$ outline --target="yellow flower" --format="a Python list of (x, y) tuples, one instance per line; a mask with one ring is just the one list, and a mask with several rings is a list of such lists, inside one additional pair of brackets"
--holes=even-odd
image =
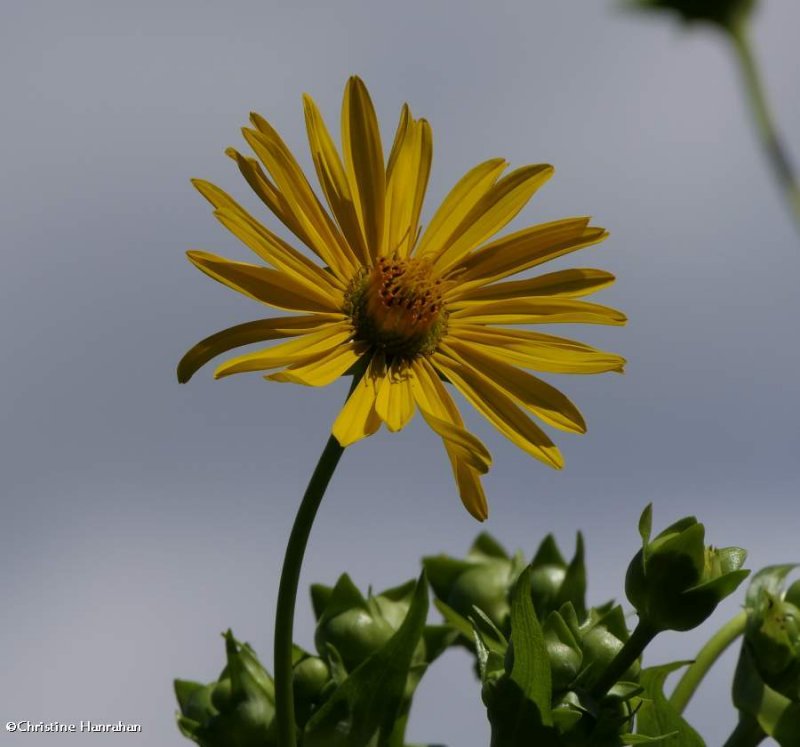
[(261, 224), (221, 189), (198, 179), (193, 184), (214, 207), (216, 217), (270, 267), (235, 261), (201, 251), (188, 251), (189, 260), (210, 277), (268, 306), (304, 313), (249, 322), (219, 332), (195, 345), (178, 364), (178, 379), (183, 382), (212, 357), (242, 345), (284, 338), (294, 339), (231, 359), (216, 369), (215, 378), (241, 372), (270, 371), (269, 380), (323, 387), (348, 372), (364, 372), (331, 429), (342, 447), (374, 433), (385, 423), (390, 432), (402, 429), (417, 411), (443, 440), (465, 508), (480, 521), (489, 514), (480, 479), (492, 460), (484, 445), (467, 430), (444, 382), (449, 382), (504, 435), (529, 454), (554, 467), (564, 466), (559, 450), (528, 413), (554, 427), (573, 432), (585, 432), (583, 416), (559, 390), (521, 369), (553, 373), (596, 373), (623, 370), (624, 358), (568, 339), (507, 326), (552, 323), (625, 324), (625, 316), (614, 309), (580, 300), (614, 282), (611, 273), (594, 269), (568, 269), (511, 282), (498, 281), (604, 239), (608, 233), (582, 217), (564, 219), (524, 229), (492, 241), (554, 172), (550, 165), (528, 165), (501, 176), (507, 164), (503, 159), (490, 159), (469, 170), (453, 188), (422, 232), (420, 215), (432, 159), (432, 132), (427, 120), (414, 118), (406, 104), (386, 163), (375, 111), (363, 81), (353, 76), (346, 85), (342, 113), (343, 159), (339, 154), (312, 98), (304, 96), (305, 119), (314, 165), (331, 213), (326, 211), (286, 145), (269, 123), (255, 113), (243, 134), (259, 160), (228, 150), (252, 189), (281, 222), (323, 262), (322, 268)]

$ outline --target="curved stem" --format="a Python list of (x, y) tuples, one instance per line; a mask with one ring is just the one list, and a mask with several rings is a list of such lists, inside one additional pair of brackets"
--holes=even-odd
[(725, 743), (723, 747), (756, 747), (767, 737), (756, 720), (748, 715), (741, 714), (740, 719), (733, 731)]
[(292, 678), (292, 654), (294, 610), (302, 563), (312, 525), (328, 484), (344, 450), (331, 434), (313, 473), (298, 510), (287, 545), (281, 575), (277, 602), (274, 647), (275, 690), (278, 743), (283, 747), (294, 747), (296, 742)]
[(717, 631), (701, 649), (694, 661), (685, 671), (670, 697), (670, 702), (681, 714), (711, 667), (729, 646), (743, 633), (747, 618), (746, 611), (741, 611)]
[(749, 106), (763, 147), (778, 184), (788, 203), (796, 222), (796, 226), (800, 231), (800, 185), (788, 154), (778, 134), (772, 113), (768, 105), (759, 70), (752, 49), (746, 20), (741, 20), (728, 27), (736, 54)]
[(592, 688), (590, 693), (598, 700), (605, 696), (610, 689), (639, 657), (658, 632), (640, 620), (630, 636)]
[[(274, 645), (274, 662), (277, 736), (280, 747), (296, 747), (292, 673), (293, 624), (296, 598), (303, 558), (312, 526), (326, 489), (345, 449), (331, 434), (321, 455), (304, 494), (289, 537), (282, 567), (277, 600)], [(363, 363), (353, 373), (353, 378), (348, 395), (349, 399), (365, 373), (366, 367)]]

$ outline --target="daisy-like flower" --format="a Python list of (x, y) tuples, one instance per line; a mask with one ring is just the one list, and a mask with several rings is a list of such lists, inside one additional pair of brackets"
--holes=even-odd
[(452, 189), (423, 231), (419, 221), (432, 159), (432, 132), (427, 120), (414, 118), (405, 105), (387, 161), (373, 105), (362, 81), (354, 76), (346, 84), (342, 112), (342, 158), (312, 98), (304, 96), (305, 119), (315, 170), (331, 212), (325, 209), (287, 146), (269, 123), (255, 113), (243, 133), (257, 160), (228, 149), (251, 188), (281, 222), (322, 261), (320, 266), (256, 220), (226, 193), (208, 182), (195, 179), (194, 185), (213, 206), (215, 216), (269, 266), (234, 261), (202, 251), (188, 251), (190, 261), (210, 277), (268, 306), (301, 313), (249, 322), (218, 332), (195, 345), (178, 364), (178, 379), (183, 382), (212, 357), (242, 345), (286, 338), (290, 340), (233, 358), (216, 369), (215, 378), (243, 372), (270, 371), (266, 379), (322, 387), (348, 372), (361, 377), (333, 424), (332, 433), (343, 448), (377, 431), (384, 423), (391, 432), (402, 429), (418, 411), (435, 433), (442, 438), (465, 508), (480, 521), (489, 514), (480, 479), (492, 460), (485, 446), (467, 430), (446, 384), (450, 383), (505, 436), (529, 454), (557, 469), (564, 464), (559, 450), (529, 415), (557, 428), (582, 434), (586, 426), (580, 412), (561, 392), (526, 371), (584, 374), (623, 370), (624, 358), (568, 339), (515, 327), (550, 323), (625, 324), (623, 313), (581, 299), (613, 283), (613, 275), (597, 269), (568, 269), (508, 282), (506, 278), (605, 239), (608, 233), (581, 216), (526, 228), (493, 240), (554, 172), (550, 165), (527, 165), (501, 176), (507, 165), (503, 159), (490, 159), (469, 170)]

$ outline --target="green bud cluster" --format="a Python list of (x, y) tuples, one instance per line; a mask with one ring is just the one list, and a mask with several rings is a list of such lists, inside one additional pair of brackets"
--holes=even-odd
[(642, 623), (655, 632), (667, 630), (686, 631), (698, 626), (710, 616), (721, 601), (732, 593), (750, 572), (741, 569), (746, 557), (746, 551), (735, 546), (717, 549), (704, 545), (705, 527), (694, 517), (686, 517), (676, 522), (651, 539), (652, 507), (648, 506), (640, 517), (639, 528), (643, 548), (635, 555), (628, 568), (625, 586), (627, 597), (636, 610)]
[(225, 635), (227, 664), (216, 681), (206, 685), (183, 680), (175, 680), (175, 690), (180, 709), (177, 719), (181, 733), (203, 747), (277, 747), (274, 725), (275, 703), (275, 692), (272, 679), (263, 668), (249, 644), (240, 644), (229, 629)]

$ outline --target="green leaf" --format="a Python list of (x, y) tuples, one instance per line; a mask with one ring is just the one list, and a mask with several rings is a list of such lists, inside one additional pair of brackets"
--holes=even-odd
[(781, 747), (796, 747), (800, 742), (800, 703), (793, 702), (764, 683), (758, 673), (747, 645), (743, 643), (733, 682), (733, 701), (737, 709), (755, 719), (765, 734), (774, 738)]
[(587, 577), (585, 563), (585, 547), (582, 533), (578, 531), (577, 536), (575, 554), (566, 570), (566, 574), (557, 595), (555, 605), (556, 609), (568, 601), (572, 602), (579, 617), (583, 618), (586, 613), (586, 605), (585, 600), (587, 584)]
[(511, 608), (513, 659), (511, 678), (520, 688), (524, 696), (535, 704), (539, 710), (543, 725), (552, 725), (551, 706), (552, 687), (550, 667), (543, 630), (536, 616), (529, 592), (530, 584), (530, 567), (521, 574), (513, 588), (511, 594)]
[(413, 654), (422, 636), (428, 609), (428, 588), (424, 571), (415, 588), (412, 602), (407, 615), (401, 626), (383, 647), (363, 661), (332, 694), (308, 722), (303, 743), (305, 747), (366, 747), (378, 732), (389, 736), (401, 708)]
[(538, 548), (531, 564), (534, 568), (546, 564), (561, 566), (565, 566), (566, 562), (562, 555), (552, 534), (548, 534), (542, 541)]
[(640, 674), (640, 683), (644, 689), (641, 706), (636, 714), (637, 735), (658, 739), (667, 747), (706, 747), (700, 736), (683, 718), (678, 711), (664, 695), (663, 688), (666, 677), (673, 671), (687, 664), (687, 662), (674, 662), (645, 669)]
[(638, 525), (638, 530), (643, 542), (643, 546), (646, 547), (652, 532), (652, 514), (653, 508), (651, 502), (644, 509), (640, 517)]
[(438, 599), (434, 599), (434, 605), (438, 611), (442, 614), (447, 624), (457, 631), (460, 634), (471, 641), (472, 633), (472, 626), (467, 618), (462, 616), (442, 601)]

